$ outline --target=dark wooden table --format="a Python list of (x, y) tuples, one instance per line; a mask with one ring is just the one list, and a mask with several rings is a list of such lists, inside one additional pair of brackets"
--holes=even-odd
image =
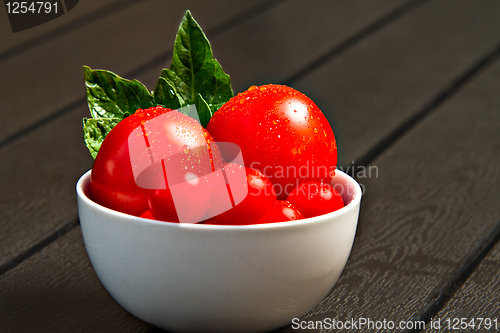
[[(231, 78), (236, 93), (254, 84), (285, 83), (309, 95), (318, 104), (332, 124), (338, 141), (340, 169), (353, 171), (365, 190), (356, 238), (349, 261), (335, 289), (303, 320), (312, 321), (334, 318), (345, 321), (363, 318), (378, 322), (426, 322), (423, 332), (447, 332), (446, 320), (485, 318), (500, 321), (500, 1), (408, 0), (313, 0), (178, 1), (82, 0), (73, 10), (49, 23), (13, 34), (4, 9), (0, 10), (0, 332), (150, 332), (158, 330), (127, 313), (107, 294), (95, 275), (86, 254), (77, 217), (75, 186), (77, 179), (92, 166), (93, 161), (82, 141), (81, 118), (89, 116), (84, 93), (82, 65), (108, 69), (125, 77), (136, 78), (152, 89), (162, 68), (169, 66), (176, 29), (185, 10), (190, 9), (211, 40), (215, 55)], [(397, 330), (365, 328), (351, 331), (373, 332)], [(431, 324), (441, 320), (442, 329), (431, 329)], [(291, 325), (277, 331), (296, 332)], [(470, 327), (456, 331), (487, 331)]]

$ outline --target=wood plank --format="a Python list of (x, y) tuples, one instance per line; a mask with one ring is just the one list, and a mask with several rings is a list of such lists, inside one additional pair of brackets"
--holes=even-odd
[(0, 149), (0, 186), (1, 190), (0, 195), (0, 231), (1, 239), (0, 244), (1, 264), (4, 264), (77, 217), (75, 189), (77, 178), (92, 166), (93, 161), (82, 142), (81, 127), (81, 118), (88, 113), (88, 109), (84, 106), (71, 113), (44, 127), (42, 131), (35, 131), (11, 144), (5, 149)]
[(302, 0), (292, 0), (275, 10), (265, 13), (256, 19), (248, 21), (236, 29), (222, 34), (213, 39), (212, 43), (217, 56), (227, 72), (232, 74), (232, 81), (236, 91), (242, 91), (253, 85), (283, 82), (292, 74), (311, 63), (315, 59), (361, 30), (408, 1), (366, 1), (362, 0), (348, 1), (340, 1), (322, 0), (306, 2)]
[[(93, 68), (103, 68), (111, 70), (122, 75), (156, 57), (160, 56), (168, 49), (172, 47), (179, 23), (186, 9), (190, 8), (193, 14), (204, 28), (208, 29), (263, 1), (254, 0), (237, 3), (229, 0), (220, 0), (211, 2), (201, 1), (174, 1), (153, 0), (144, 2), (137, 2), (121, 11), (91, 23), (69, 33), (50, 40), (39, 46), (0, 63), (0, 83), (2, 98), (2, 112), (3, 118), (0, 124), (0, 142), (23, 129), (60, 110), (72, 105), (85, 97), (82, 66), (87, 65)], [(169, 65), (165, 58), (165, 64), (157, 68), (156, 79), (162, 68)], [(149, 87), (154, 90), (154, 85)]]
[[(442, 331), (450, 331), (456, 327), (462, 331), (498, 331), (500, 327), (500, 244), (499, 242), (482, 261), (478, 267), (469, 278), (453, 296), (444, 307), (432, 320), (434, 329), (431, 329), (431, 324), (427, 325), (426, 333), (437, 332), (439, 325)], [(466, 319), (467, 326), (460, 327), (462, 318)], [(479, 318), (487, 319), (482, 322)], [(477, 325), (472, 328), (471, 324)]]
[(129, 314), (118, 305), (103, 288), (94, 272), (84, 249), (80, 228), (78, 227), (58, 242), (49, 246), (24, 262), (13, 271), (8, 272), (0, 278), (1, 289), (0, 316), (0, 331), (5, 332), (136, 332), (149, 332), (150, 326)]
[[(428, 309), (439, 296), (439, 292), (460, 272), (463, 263), (499, 223), (498, 205), (500, 174), (499, 162), (500, 138), (498, 134), (500, 99), (497, 88), (500, 83), (500, 60), (498, 60), (481, 74), (376, 159), (372, 165), (378, 169), (378, 177), (359, 179), (366, 189), (362, 203), (359, 227), (352, 253), (345, 270), (333, 291), (316, 309), (306, 316), (305, 320), (322, 320), (326, 318), (337, 318), (341, 320), (368, 318), (374, 321), (402, 321), (418, 319), (418, 315)], [(279, 332), (291, 332), (293, 328), (289, 327)]]
[(425, 107), (440, 90), (448, 88), (451, 82), (500, 41), (500, 13), (497, 2), (493, 1), (476, 2), (472, 1), (456, 1), (439, 0), (428, 2), (403, 17), (395, 24), (385, 27), (378, 33), (361, 41), (354, 47), (341, 54), (335, 59), (295, 83), (296, 87), (313, 98), (333, 125), (339, 149), (339, 164), (346, 167), (366, 153), (373, 143), (382, 140), (393, 129), (412, 115)]
[[(2, 191), (0, 205), (0, 218), (3, 222), (0, 226), (0, 232), (3, 236), (0, 240), (0, 265), (4, 264), (74, 219), (76, 215), (76, 208), (74, 200), (74, 183), (83, 172), (91, 167), (92, 160), (83, 145), (81, 137), (81, 118), (89, 116), (86, 106), (82, 105), (65, 115), (29, 133), (0, 150), (1, 159), (11, 161), (0, 166), (1, 173), (0, 180)], [(40, 101), (42, 110), (38, 110), (40, 116), (47, 111), (64, 104), (60, 101), (55, 102), (50, 94), (45, 101)], [(158, 73), (154, 68), (137, 76), (139, 80), (149, 83), (149, 79), (157, 79)], [(83, 96), (83, 86), (80, 75), (65, 73), (71, 76), (71, 80), (79, 82), (77, 87), (68, 88), (71, 92), (77, 89)], [(123, 67), (132, 66), (136, 62), (114, 59), (105, 59), (110, 67), (111, 62)], [(11, 120), (17, 124), (22, 123), (23, 112), (21, 109), (18, 114), (11, 114)], [(237, 28), (233, 36), (253, 34), (253, 32)], [(272, 31), (272, 19), (256, 17), (258, 21), (267, 22), (268, 28)], [(277, 7), (272, 10), (276, 17), (281, 17), (282, 7)], [(353, 31), (362, 23), (353, 20), (353, 27), (345, 32)], [(35, 99), (24, 99), (26, 103), (33, 103)], [(300, 12), (302, 7), (295, 5), (295, 10)], [(23, 110), (28, 113), (33, 116), (33, 110)], [(8, 126), (9, 122), (7, 119), (1, 126)], [(361, 16), (360, 19), (372, 19), (372, 17)], [(20, 96), (14, 90), (11, 96)], [(71, 152), (71, 160), (67, 156), (67, 152)], [(293, 20), (288, 28), (293, 29)], [(27, 119), (24, 123), (29, 122), (35, 119)], [(226, 52), (236, 52), (234, 48)], [(70, 102), (70, 97), (66, 97), (66, 102)], [(339, 11), (337, 15), (342, 16), (343, 12)], [(74, 85), (68, 81), (66, 85)], [(273, 40), (278, 36), (273, 36)]]

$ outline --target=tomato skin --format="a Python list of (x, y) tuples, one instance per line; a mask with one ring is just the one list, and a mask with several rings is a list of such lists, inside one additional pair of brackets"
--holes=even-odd
[[(149, 144), (154, 145), (155, 139), (159, 148), (167, 144), (172, 144), (172, 151), (182, 151), (182, 147), (208, 147), (208, 155), (205, 148), (205, 156), (209, 156), (209, 162), (206, 158), (203, 163), (198, 163), (205, 168), (212, 170), (214, 164), (220, 163), (221, 158), (220, 153), (215, 146), (210, 145), (213, 141), (212, 137), (193, 119), (178, 112), (160, 107), (154, 107), (144, 110), (138, 110), (132, 115), (119, 122), (110, 132), (103, 142), (95, 161), (91, 174), (90, 190), (94, 201), (111, 209), (137, 216), (149, 209), (148, 196), (152, 187), (139, 186), (136, 181), (131, 163), (131, 153), (129, 149), (129, 135), (143, 124), (152, 130), (148, 132)], [(135, 153), (144, 151), (143, 155), (147, 153), (143, 146), (138, 147)], [(144, 143), (141, 132), (136, 131), (139, 138), (138, 142)], [(197, 160), (193, 158), (190, 166), (198, 165)], [(158, 123), (148, 121), (160, 116)], [(155, 177), (148, 175), (146, 181), (150, 182)]]
[[(269, 179), (263, 175), (260, 171), (230, 163), (224, 166), (226, 174), (233, 172), (238, 169), (244, 168), (246, 175), (246, 184), (233, 184), (232, 188), (227, 185), (228, 191), (232, 191), (234, 198), (234, 192), (246, 187), (248, 192), (245, 198), (230, 209), (206, 221), (207, 224), (232, 225), (244, 225), (253, 224), (264, 217), (267, 213), (273, 209), (276, 202), (276, 197), (273, 185)], [(216, 192), (214, 198), (220, 197)]]
[(340, 194), (331, 185), (315, 181), (310, 182), (302, 183), (289, 194), (287, 200), (299, 209), (302, 214), (307, 218), (323, 215), (334, 211), (344, 207), (344, 203)]
[(139, 217), (147, 219), (156, 220), (158, 220), (152, 213), (150, 210), (148, 210), (139, 215)]
[(257, 223), (269, 223), (291, 221), (299, 220), (305, 218), (303, 214), (299, 211), (297, 207), (296, 207), (287, 200), (277, 200), (274, 209), (266, 215), (264, 219), (261, 220)]
[(135, 181), (130, 160), (128, 142), (128, 138), (130, 134), (136, 127), (140, 126), (141, 121), (146, 121), (171, 110), (160, 107), (143, 110), (138, 110), (133, 114), (119, 122), (108, 134), (103, 142), (95, 159), (91, 174), (90, 188), (92, 199), (96, 202), (108, 208), (129, 214), (137, 216), (148, 210), (147, 195), (147, 190), (138, 186)]
[[(177, 200), (175, 205), (170, 188), (162, 189), (150, 190), (148, 196), (148, 202), (151, 212), (159, 219), (164, 221), (175, 222), (193, 223), (200, 222), (203, 218), (208, 208), (211, 193), (209, 182), (202, 178), (198, 178), (185, 183), (185, 187), (180, 191), (177, 192)], [(178, 210), (182, 212), (181, 221), (178, 214)]]
[(214, 114), (207, 126), (208, 131), (216, 141), (227, 142), (233, 142), (239, 146), (246, 166), (259, 170), (273, 182), (278, 199), (284, 200), (290, 191), (301, 183), (314, 180), (330, 183), (337, 161), (337, 148), (333, 130), (324, 115), (312, 100), (305, 95), (296, 90), (286, 86), (270, 84), (258, 87), (252, 86), (247, 91), (240, 93), (225, 104)]

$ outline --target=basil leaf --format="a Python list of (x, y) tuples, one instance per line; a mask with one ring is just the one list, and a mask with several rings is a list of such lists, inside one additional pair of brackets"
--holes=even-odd
[(123, 119), (125, 113), (132, 114), (138, 109), (146, 109), (155, 105), (153, 97), (144, 85), (136, 80), (131, 81), (120, 77), (112, 72), (104, 70), (93, 70), (84, 65), (84, 77), (88, 103), (90, 112), (93, 118), (116, 118)]
[(234, 96), (229, 75), (225, 73), (217, 60), (213, 59), (213, 55), (210, 43), (201, 28), (188, 10), (182, 20), (175, 40), (172, 64), (169, 69), (163, 69), (161, 76), (173, 83), (177, 89), (178, 94), (183, 98), (186, 104), (195, 104), (199, 93), (207, 104), (213, 104), (224, 103)]
[(91, 154), (95, 158), (105, 137), (117, 123), (133, 113), (138, 109), (145, 109), (158, 105), (168, 108), (177, 109), (189, 116), (196, 118), (196, 111), (203, 126), (207, 125), (213, 114), (217, 110), (234, 95), (231, 85), (231, 79), (222, 69), (218, 61), (214, 59), (210, 43), (201, 28), (188, 10), (181, 21), (174, 45), (173, 58), (170, 68), (163, 70), (154, 91), (150, 92), (143, 84), (136, 80), (127, 80), (109, 71), (103, 70), (94, 70), (84, 65), (84, 76), (87, 100), (92, 119), (83, 119), (83, 132), (84, 140)]
[(195, 104), (201, 125), (206, 128), (206, 126), (210, 120), (213, 114), (208, 103), (204, 100), (202, 96), (198, 92), (196, 99)]
[(220, 102), (222, 103), (212, 104), (209, 105), (212, 112), (212, 115), (224, 104), (226, 103), (224, 102)]
[(121, 119), (117, 118), (90, 118), (92, 119), (83, 118), (83, 138), (86, 145), (91, 155), (95, 159), (103, 141), (107, 135)]
[(153, 93), (154, 98), (156, 103), (170, 109), (177, 109), (185, 105), (183, 98), (178, 94), (173, 83), (168, 79), (163, 77), (159, 77), (156, 87)]

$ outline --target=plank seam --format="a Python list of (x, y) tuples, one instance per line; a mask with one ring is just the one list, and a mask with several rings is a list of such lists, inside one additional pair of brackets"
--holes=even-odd
[(78, 218), (75, 218), (48, 236), (44, 239), (29, 248), (9, 261), (4, 264), (0, 266), (0, 277), (4, 274), (13, 269), (29, 258), (69, 232), (78, 226), (79, 222)]
[(69, 104), (64, 107), (29, 126), (28, 126), (13, 134), (9, 136), (0, 143), (0, 149), (10, 144), (24, 136), (32, 132), (58, 118), (75, 110), (80, 105), (85, 103), (86, 99), (85, 98), (81, 98), (76, 101)]
[[(493, 232), (486, 236), (484, 240), (480, 244), (463, 262), (459, 269), (453, 274), (451, 279), (445, 281), (444, 285), (436, 294), (431, 304), (419, 316), (417, 320), (424, 321), (427, 323), (435, 317), (444, 307), (452, 297), (471, 275), (496, 244), (500, 242), (500, 220), (493, 230)], [(422, 330), (413, 329), (405, 331), (406, 333), (421, 332)]]
[(294, 85), (292, 84), (310, 74), (329, 61), (367, 37), (400, 18), (411, 11), (429, 1), (430, 0), (412, 0), (396, 8), (375, 21), (371, 24), (356, 33), (328, 51), (309, 64), (299, 70), (283, 82), (284, 85)]
[(490, 65), (500, 57), (500, 41), (492, 50), (475, 62), (464, 72), (456, 78), (430, 101), (430, 102), (419, 111), (413, 114), (392, 131), (373, 146), (364, 154), (355, 161), (354, 165), (358, 166), (366, 166), (379, 156), (384, 151), (391, 146), (424, 119), (428, 116), (447, 100), (455, 94), (467, 83)]

